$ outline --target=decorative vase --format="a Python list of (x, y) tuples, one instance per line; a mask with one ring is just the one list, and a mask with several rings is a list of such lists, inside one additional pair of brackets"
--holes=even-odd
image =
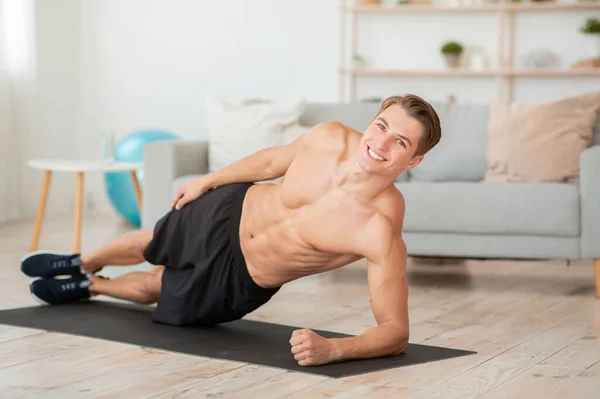
[(460, 54), (456, 53), (447, 53), (443, 55), (445, 60), (446, 66), (449, 68), (454, 68), (458, 67), (460, 58)]
[(581, 46), (582, 56), (586, 58), (600, 58), (600, 34), (593, 34), (589, 33), (587, 34), (583, 34), (581, 40)]
[(586, 40), (586, 54), (591, 58), (600, 58), (600, 34), (588, 34)]

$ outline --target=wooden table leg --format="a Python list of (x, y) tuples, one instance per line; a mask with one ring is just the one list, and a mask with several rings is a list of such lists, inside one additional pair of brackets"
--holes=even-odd
[(42, 189), (37, 211), (36, 219), (34, 229), (33, 235), (30, 247), (30, 251), (35, 251), (38, 247), (40, 233), (45, 211), (49, 189), (49, 186), (51, 181), (52, 171), (50, 170), (46, 170), (45, 173)]
[(76, 195), (74, 215), (74, 228), (73, 253), (80, 253), (81, 241), (81, 224), (82, 216), (83, 200), (84, 178), (84, 172), (77, 172), (77, 180)]
[(141, 218), (142, 206), (142, 194), (139, 182), (135, 171), (130, 171), (131, 178), (132, 180), (137, 202), (138, 208), (138, 210), (140, 214), (140, 218)]

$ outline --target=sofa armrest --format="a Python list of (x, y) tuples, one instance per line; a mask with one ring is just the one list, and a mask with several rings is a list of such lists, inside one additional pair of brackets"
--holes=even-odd
[(152, 227), (169, 209), (172, 198), (172, 186), (175, 179), (182, 176), (208, 173), (208, 141), (168, 140), (148, 143), (144, 148), (144, 167), (143, 196), (141, 221), (142, 227)]
[(580, 184), (581, 206), (581, 257), (585, 259), (600, 259), (600, 152), (600, 145), (595, 145), (584, 150), (580, 157)]

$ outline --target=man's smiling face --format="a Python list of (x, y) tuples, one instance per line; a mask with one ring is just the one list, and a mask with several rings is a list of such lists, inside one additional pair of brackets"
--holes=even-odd
[(358, 150), (358, 158), (361, 168), (370, 173), (381, 175), (397, 176), (404, 170), (414, 167), (422, 160), (423, 156), (415, 156), (422, 136), (422, 128), (419, 122), (408, 114), (401, 105), (394, 104), (383, 111), (373, 120), (363, 135)]

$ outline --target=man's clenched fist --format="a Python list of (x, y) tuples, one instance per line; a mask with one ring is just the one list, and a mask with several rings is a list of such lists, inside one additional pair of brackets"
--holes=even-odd
[(304, 366), (314, 366), (328, 363), (334, 360), (334, 346), (330, 340), (321, 336), (309, 329), (294, 330), (290, 339), (291, 351), (299, 365)]

